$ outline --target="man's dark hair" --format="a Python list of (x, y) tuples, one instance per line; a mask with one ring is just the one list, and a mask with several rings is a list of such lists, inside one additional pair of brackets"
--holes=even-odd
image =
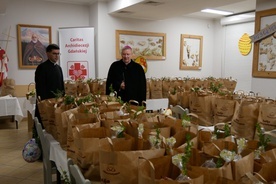
[(47, 52), (51, 52), (53, 50), (59, 50), (60, 49), (58, 45), (54, 44), (51, 44), (47, 46), (46, 51)]

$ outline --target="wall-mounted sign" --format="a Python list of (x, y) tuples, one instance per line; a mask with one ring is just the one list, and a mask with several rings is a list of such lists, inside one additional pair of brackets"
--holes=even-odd
[(261, 30), (257, 33), (251, 36), (250, 35), (251, 42), (255, 42), (264, 38), (276, 32), (276, 22), (272, 23), (271, 25), (267, 25), (264, 29)]

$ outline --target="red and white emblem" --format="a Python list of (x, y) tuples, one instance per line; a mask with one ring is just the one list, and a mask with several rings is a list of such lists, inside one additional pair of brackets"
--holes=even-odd
[(68, 61), (67, 67), (68, 69), (68, 76), (69, 76), (71, 80), (86, 79), (88, 78), (88, 62), (86, 61)]

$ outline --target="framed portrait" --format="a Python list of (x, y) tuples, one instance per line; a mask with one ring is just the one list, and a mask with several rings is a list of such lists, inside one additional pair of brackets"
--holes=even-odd
[(200, 70), (202, 66), (202, 52), (203, 36), (181, 34), (180, 56), (180, 70)]
[(51, 42), (51, 27), (49, 26), (33, 25), (19, 24), (17, 25), (18, 47), (18, 56), (19, 68), (24, 69), (32, 69), (36, 68), (39, 64), (47, 60), (46, 49), (46, 48)]
[(121, 49), (126, 46), (130, 46), (132, 48), (133, 54), (133, 59), (138, 58), (136, 57), (143, 56), (145, 59), (150, 60), (164, 60), (166, 57), (166, 34), (164, 33), (143, 32), (133, 31), (120, 30), (116, 30), (116, 57), (117, 59), (121, 59)]
[(266, 36), (260, 40), (255, 42), (254, 45), (253, 63), (252, 72), (252, 76), (255, 77), (272, 78), (276, 78), (276, 46), (275, 48), (276, 42), (276, 21), (275, 23), (276, 17), (276, 8), (273, 9), (256, 12), (255, 21), (255, 34), (256, 34), (260, 32), (262, 37), (264, 35)]

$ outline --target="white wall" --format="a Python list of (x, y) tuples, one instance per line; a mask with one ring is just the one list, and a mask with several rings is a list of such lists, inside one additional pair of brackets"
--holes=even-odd
[[(18, 1), (20, 0), (6, 0), (6, 15), (0, 15), (0, 33), (8, 33), (9, 27), (11, 27), (10, 35), (14, 37), (9, 39), (11, 40), (8, 44), (7, 52), (9, 59), (8, 67), (9, 67), (8, 77), (15, 79), (16, 85), (21, 85), (28, 84), (34, 81), (34, 73), (35, 69), (19, 69), (18, 64), (17, 32), (17, 24), (43, 25), (47, 26), (51, 26), (52, 30), (52, 43), (58, 43), (58, 36), (57, 32), (59, 27), (68, 27), (89, 26), (89, 7), (85, 6), (73, 5), (61, 3), (55, 3), (42, 1), (30, 0)], [(5, 49), (6, 42), (0, 40), (0, 46)], [(1, 34), (0, 39), (1, 40), (7, 39), (5, 35)]]
[[(254, 34), (254, 22), (250, 22), (248, 23), (238, 24), (225, 26), (224, 28), (223, 28), (225, 32), (224, 37), (224, 44), (225, 42), (224, 51), (224, 57), (222, 60), (222, 77), (231, 77), (237, 80), (238, 81), (237, 83), (236, 90), (242, 90), (246, 92), (247, 92), (251, 91), (252, 73), (252, 64), (253, 54), (253, 50), (252, 48), (251, 51), (248, 55), (244, 56), (241, 54), (238, 47), (239, 39), (246, 33), (250, 36)], [(253, 49), (253, 44), (252, 43), (252, 47)]]
[[(226, 30), (217, 22), (209, 20), (194, 19), (187, 17), (177, 17), (160, 21), (141, 20), (113, 17), (108, 14), (108, 7), (103, 1), (90, 6), (85, 6), (59, 3), (45, 2), (34, 0), (26, 0), (22, 1), (16, 0), (1, 0), (1, 10), (4, 5), (6, 10), (6, 15), (0, 15), (0, 32), (7, 33), (11, 25), (11, 40), (8, 44), (7, 52), (10, 59), (8, 76), (15, 79), (18, 85), (28, 84), (34, 81), (34, 69), (18, 69), (17, 29), (15, 25), (20, 24), (47, 25), (52, 27), (52, 42), (58, 43), (58, 28), (63, 27), (74, 27), (91, 26), (95, 27), (95, 38), (96, 74), (98, 78), (106, 78), (110, 64), (115, 60), (115, 30), (131, 30), (147, 32), (155, 32), (166, 33), (167, 38), (166, 43), (167, 47), (166, 51), (167, 55), (165, 60), (153, 61), (148, 61), (148, 68), (147, 77), (162, 77), (166, 76), (175, 77), (206, 77), (210, 76), (219, 77), (228, 77), (224, 71), (228, 70), (225, 66), (225, 58), (227, 51), (225, 48), (227, 35), (225, 34)], [(202, 63), (203, 65), (201, 70), (179, 70), (180, 48), (180, 34), (203, 35), (203, 55)], [(259, 92), (264, 95), (275, 99), (276, 91), (275, 79), (269, 79), (253, 78), (251, 87), (253, 91)], [(264, 0), (257, 0), (257, 7), (259, 6), (263, 9), (268, 9), (276, 6), (276, 1)], [(5, 48), (6, 42), (0, 41), (0, 46)], [(236, 47), (237, 42), (233, 42), (228, 47)], [(250, 73), (252, 69), (244, 67), (243, 70)], [(0, 34), (0, 40), (7, 38), (4, 35)]]
[[(214, 22), (209, 20), (203, 20), (184, 17), (178, 17), (160, 21), (140, 20), (123, 18), (113, 17), (107, 14), (108, 10), (104, 3), (99, 3), (99, 14), (98, 44), (97, 46), (99, 50), (98, 54), (99, 77), (104, 79), (107, 75), (107, 72), (111, 63), (116, 60), (115, 55), (115, 30), (130, 30), (148, 32), (153, 32), (166, 33), (166, 51), (167, 55), (165, 60), (148, 60), (148, 71), (146, 74), (147, 77), (162, 77), (166, 76), (171, 77), (182, 77), (186, 76), (193, 77), (207, 77), (212, 75), (213, 55), (212, 53), (214, 48), (213, 39), (214, 41)], [(179, 70), (180, 50), (180, 34), (203, 35), (203, 63), (202, 70), (195, 71), (189, 70)], [(206, 25), (211, 25), (210, 28)]]
[[(7, 38), (3, 33), (8, 34), (9, 29), (11, 26), (10, 33), (12, 37), (8, 43), (8, 46), (6, 50), (9, 58), (8, 69), (9, 67), (8, 77), (15, 79), (16, 85), (27, 85), (34, 81), (34, 75), (35, 69), (19, 69), (18, 64), (17, 32), (17, 24), (42, 25), (51, 26), (52, 32), (52, 43), (58, 43), (58, 27), (72, 27), (89, 26), (89, 7), (85, 6), (65, 4), (63, 3), (56, 3), (33, 0), (0, 0), (0, 4), (1, 10), (4, 9), (5, 13), (4, 15), (0, 15), (0, 40), (6, 40)], [(24, 116), (26, 116), (26, 111), (23, 106), (25, 98), (19, 98), (19, 100)], [(6, 41), (0, 41), (0, 46), (5, 49), (6, 45)]]
[(90, 5), (89, 21), (89, 25), (92, 27), (94, 27), (94, 39), (95, 43), (94, 41), (95, 55), (95, 72), (96, 72), (95, 76), (98, 76), (99, 71), (98, 70), (99, 66), (98, 68), (98, 57), (99, 53), (98, 55), (99, 50), (97, 46), (98, 44), (98, 4), (95, 4), (91, 6)]

